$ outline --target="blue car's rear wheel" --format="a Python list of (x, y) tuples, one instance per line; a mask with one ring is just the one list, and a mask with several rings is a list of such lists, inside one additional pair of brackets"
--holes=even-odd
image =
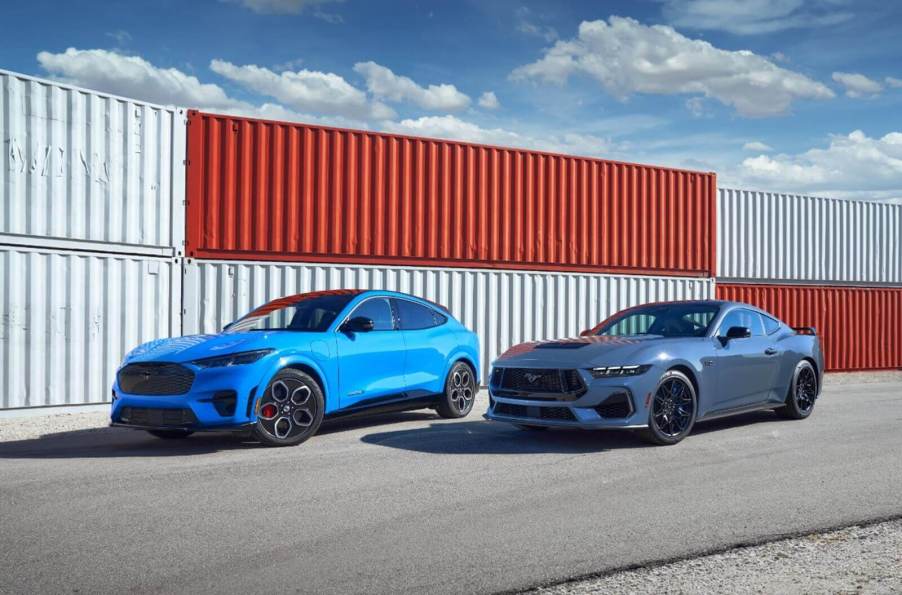
[(321, 388), (311, 376), (295, 369), (286, 369), (281, 371), (274, 377), (257, 403), (256, 410), (257, 419), (254, 429), (254, 434), (263, 444), (271, 446), (287, 446), (300, 444), (315, 434), (322, 421), (324, 409), (324, 400)]
[(457, 362), (452, 367), (446, 380), (444, 393), (440, 398), (436, 409), (440, 416), (447, 418), (458, 418), (466, 416), (472, 409), (475, 400), (477, 389), (476, 379), (473, 371), (469, 365), (463, 362)]
[(657, 385), (649, 406), (649, 428), (640, 432), (641, 436), (650, 443), (661, 445), (668, 445), (677, 443), (690, 433), (695, 422), (697, 406), (697, 395), (693, 384), (685, 374), (676, 370), (671, 370), (663, 374)]

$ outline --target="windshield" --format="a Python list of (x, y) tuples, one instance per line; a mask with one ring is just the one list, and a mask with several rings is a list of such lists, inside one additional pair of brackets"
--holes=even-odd
[(325, 332), (349, 302), (356, 296), (358, 292), (325, 293), (304, 294), (275, 300), (256, 309), (227, 328), (224, 332), (229, 333), (269, 330), (283, 330), (309, 332)]
[(631, 309), (614, 316), (601, 327), (597, 334), (607, 336), (656, 335), (666, 337), (704, 337), (719, 309), (717, 304), (656, 304)]

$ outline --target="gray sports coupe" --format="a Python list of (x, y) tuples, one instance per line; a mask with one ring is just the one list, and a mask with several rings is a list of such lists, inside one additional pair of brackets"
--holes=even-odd
[(824, 363), (818, 338), (813, 328), (792, 328), (764, 311), (747, 304), (713, 300), (654, 303), (623, 310), (576, 338), (519, 344), (495, 360), (490, 378), (488, 419), (512, 423), (523, 429), (534, 430), (558, 427), (637, 430), (646, 440), (656, 444), (675, 444), (689, 434), (697, 421), (769, 408), (790, 419), (804, 419), (810, 415), (820, 392)]

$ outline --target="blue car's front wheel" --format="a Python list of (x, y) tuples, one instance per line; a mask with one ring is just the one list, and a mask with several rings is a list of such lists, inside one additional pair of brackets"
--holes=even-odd
[(300, 444), (315, 434), (323, 420), (324, 402), (322, 391), (317, 382), (306, 373), (293, 369), (286, 369), (279, 372), (272, 380), (257, 404), (256, 412), (257, 418), (253, 433), (265, 446), (288, 446)]

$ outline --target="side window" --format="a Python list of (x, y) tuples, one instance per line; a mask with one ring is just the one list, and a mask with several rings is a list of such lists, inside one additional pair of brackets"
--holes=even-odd
[(764, 324), (766, 334), (768, 335), (772, 334), (777, 331), (780, 327), (780, 322), (768, 316), (762, 316)]
[(394, 319), (388, 299), (384, 298), (373, 298), (367, 300), (358, 306), (349, 317), (351, 318), (363, 316), (374, 320), (374, 330), (394, 330)]
[(430, 328), (446, 322), (446, 317), (434, 311), (433, 309), (411, 301), (402, 299), (396, 299), (394, 301), (398, 311), (400, 326), (400, 330), (413, 330)]
[(749, 310), (741, 309), (735, 309), (728, 313), (721, 324), (719, 334), (725, 336), (730, 327), (739, 326), (749, 328), (752, 336), (760, 336), (764, 335), (764, 328), (760, 315)]

